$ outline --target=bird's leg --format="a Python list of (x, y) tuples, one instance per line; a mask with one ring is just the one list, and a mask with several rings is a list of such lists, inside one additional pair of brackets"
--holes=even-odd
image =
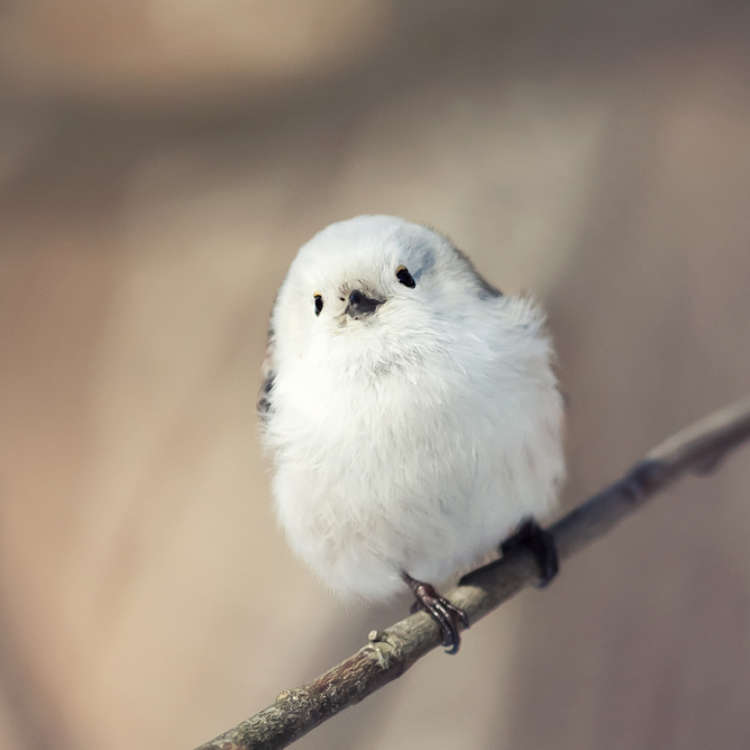
[(441, 595), (431, 584), (422, 582), (412, 578), (407, 572), (402, 572), (402, 577), (413, 593), (416, 600), (413, 609), (424, 609), (437, 623), (441, 630), (443, 646), (447, 647), (447, 653), (455, 654), (458, 650), (460, 645), (460, 637), (457, 623), (462, 623), (465, 628), (469, 627), (468, 617), (465, 611), (455, 606)]
[(532, 554), (540, 567), (540, 574), (539, 587), (544, 587), (557, 575), (559, 568), (558, 556), (554, 538), (550, 532), (544, 529), (531, 517), (522, 522), (517, 532), (501, 544), (501, 550), (504, 556), (512, 553), (519, 548), (527, 548)]

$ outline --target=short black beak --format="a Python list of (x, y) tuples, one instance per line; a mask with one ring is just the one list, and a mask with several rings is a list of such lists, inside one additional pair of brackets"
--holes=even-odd
[(348, 304), (345, 311), (352, 317), (358, 317), (372, 314), (380, 304), (384, 301), (368, 297), (356, 289), (350, 292), (348, 299)]

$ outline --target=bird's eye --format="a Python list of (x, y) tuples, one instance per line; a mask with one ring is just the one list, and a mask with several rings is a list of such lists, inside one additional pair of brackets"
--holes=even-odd
[(323, 308), (323, 297), (317, 293), (313, 295), (314, 299), (315, 315), (318, 316)]
[(401, 284), (410, 288), (414, 288), (416, 284), (413, 278), (406, 267), (401, 264), (396, 270), (396, 276)]

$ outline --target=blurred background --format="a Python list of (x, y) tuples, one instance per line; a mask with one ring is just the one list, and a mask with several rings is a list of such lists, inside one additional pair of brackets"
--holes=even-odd
[[(368, 631), (406, 613), (408, 597), (389, 608), (343, 607), (291, 556), (273, 518), (254, 412), (269, 306), (297, 247), (330, 221), (365, 212), (393, 213), (442, 228), (503, 291), (533, 290), (548, 307), (570, 401), (568, 506), (611, 479), (667, 434), (750, 390), (749, 316), (750, 302), (750, 6), (742, 2), (480, 2), (186, 1), (4, 0), (0, 13), (0, 747), (57, 750), (193, 747), (269, 703), (280, 690), (307, 681), (363, 644)], [(566, 566), (549, 591), (527, 591), (470, 630), (457, 659), (434, 652), (398, 681), (300, 740), (298, 748), (443, 748), (586, 749), (750, 747), (747, 702), (750, 686), (749, 452), (745, 449), (708, 480), (688, 480)]]

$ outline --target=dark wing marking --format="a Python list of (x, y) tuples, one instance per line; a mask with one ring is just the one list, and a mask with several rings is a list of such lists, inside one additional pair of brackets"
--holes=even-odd
[(266, 355), (262, 364), (261, 370), (263, 377), (263, 381), (258, 394), (257, 407), (257, 412), (263, 424), (268, 420), (270, 412), (272, 408), (272, 394), (275, 377), (275, 372), (273, 363), (274, 335), (273, 329), (269, 328), (266, 351)]
[(268, 418), (268, 414), (272, 407), (271, 394), (274, 382), (275, 375), (274, 371), (270, 371), (265, 378), (260, 390), (257, 403), (257, 410), (260, 417), (264, 421)]
[(432, 227), (427, 227), (443, 238), (450, 244), (457, 256), (463, 263), (474, 277), (479, 288), (479, 295), (481, 299), (503, 297), (501, 290), (489, 283), (477, 270), (474, 264), (468, 256), (456, 246), (451, 239), (447, 235)]
[(468, 256), (454, 245), (454, 249), (457, 255), (465, 264), (476, 280), (479, 286), (481, 298), (498, 297), (503, 297), (501, 290), (491, 284), (479, 273), (473, 263)]

